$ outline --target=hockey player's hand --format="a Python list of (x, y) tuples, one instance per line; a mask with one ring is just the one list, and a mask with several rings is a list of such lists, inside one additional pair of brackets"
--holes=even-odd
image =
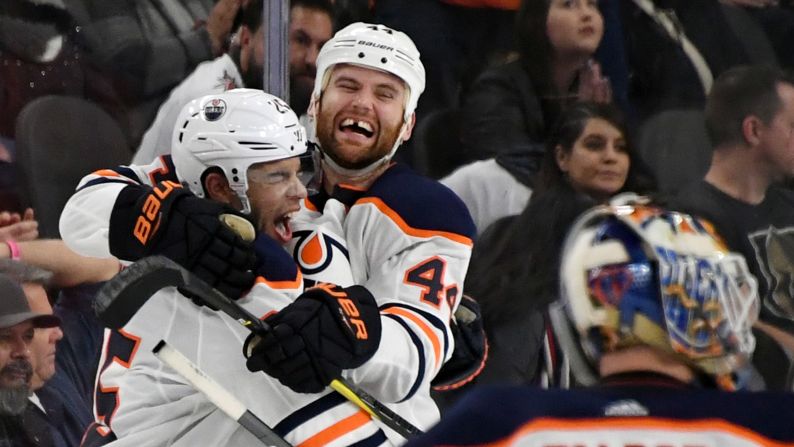
[(254, 283), (255, 254), (251, 244), (246, 242), (219, 220), (220, 214), (236, 212), (232, 209), (216, 202), (198, 198), (174, 182), (160, 182), (154, 189), (138, 186), (128, 186), (119, 194), (111, 214), (109, 236), (110, 250), (113, 255), (121, 259), (133, 261), (152, 255), (163, 255), (178, 263), (218, 290), (232, 298), (238, 298), (248, 291)]
[(479, 304), (473, 299), (464, 294), (455, 313), (451, 328), (455, 343), (455, 347), (452, 356), (443, 366), (431, 383), (435, 391), (445, 391), (458, 388), (471, 381), (479, 375), (486, 362), (488, 350), (488, 345)]
[(273, 329), (265, 334), (249, 336), (244, 345), (244, 353), (247, 358), (247, 366), (250, 371), (263, 371), (294, 391), (302, 393), (319, 393), (345, 369), (355, 368), (366, 362), (376, 351), (380, 342), (381, 330), (379, 311), (374, 298), (366, 288), (359, 286), (344, 288), (329, 284), (321, 284), (304, 293), (294, 302), (266, 321)]

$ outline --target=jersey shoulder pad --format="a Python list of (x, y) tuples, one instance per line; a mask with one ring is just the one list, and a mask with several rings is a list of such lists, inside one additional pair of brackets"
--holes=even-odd
[(421, 175), (404, 165), (396, 164), (385, 171), (356, 203), (373, 202), (384, 205), (393, 212), (409, 226), (415, 229), (453, 233), (472, 240), (477, 230), (465, 204), (453, 191), (436, 181)]

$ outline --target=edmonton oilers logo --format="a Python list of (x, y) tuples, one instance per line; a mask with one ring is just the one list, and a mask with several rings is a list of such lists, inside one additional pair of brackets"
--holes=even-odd
[(226, 103), (221, 99), (215, 99), (211, 100), (205, 104), (203, 110), (206, 121), (216, 121), (222, 117), (226, 110)]
[(297, 242), (294, 246), (293, 253), (293, 257), (304, 275), (310, 275), (324, 271), (332, 264), (334, 255), (334, 246), (344, 257), (347, 263), (349, 260), (349, 256), (348, 251), (343, 244), (331, 237), (321, 232), (303, 230), (305, 231), (295, 231), (293, 235)]

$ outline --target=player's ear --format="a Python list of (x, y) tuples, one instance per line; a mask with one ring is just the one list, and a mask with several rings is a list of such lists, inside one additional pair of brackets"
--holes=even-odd
[(207, 194), (207, 198), (211, 200), (227, 204), (233, 204), (233, 199), (236, 196), (234, 192), (231, 188), (227, 179), (221, 172), (211, 172), (206, 175), (204, 181), (205, 190)]
[(405, 128), (403, 132), (402, 137), (403, 141), (406, 141), (410, 139), (416, 120), (416, 115), (417, 114), (413, 113), (412, 114), (408, 121), (404, 124)]

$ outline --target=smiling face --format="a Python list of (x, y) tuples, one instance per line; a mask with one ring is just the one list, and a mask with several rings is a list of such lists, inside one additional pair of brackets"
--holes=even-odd
[(287, 243), (293, 236), (289, 224), (291, 216), (300, 209), (300, 202), (307, 196), (307, 192), (299, 177), (301, 165), (297, 157), (277, 161), (252, 165), (247, 171), (248, 189), (247, 193), (251, 206), (251, 218), (254, 222), (258, 230), (264, 232), (281, 244)]
[(601, 40), (603, 33), (603, 19), (598, 9), (596, 0), (551, 0), (547, 18), (547, 33), (551, 47), (556, 55), (561, 56), (569, 55), (579, 57), (590, 57), (596, 50)]
[(599, 201), (603, 201), (618, 192), (625, 184), (629, 169), (630, 161), (625, 137), (620, 130), (604, 119), (598, 118), (590, 118), (581, 134), (570, 149), (566, 149), (559, 145), (555, 150), (555, 157), (560, 170), (566, 174), (574, 190), (587, 194)]
[[(404, 109), (408, 92), (402, 80), (392, 74), (372, 69), (344, 64), (334, 67), (327, 85), (320, 98), (317, 116), (317, 138), (324, 152), (340, 166), (347, 169), (363, 169), (389, 154), (399, 136), (404, 120)], [(413, 121), (410, 120), (402, 137), (405, 141), (410, 137)]]

